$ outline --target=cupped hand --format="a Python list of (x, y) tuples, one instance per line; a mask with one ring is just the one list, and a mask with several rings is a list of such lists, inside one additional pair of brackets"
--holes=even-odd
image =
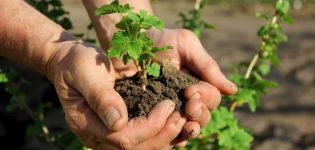
[(83, 144), (94, 149), (170, 149), (176, 143), (175, 139), (181, 131), (187, 119), (178, 113), (173, 113), (175, 105), (172, 101), (168, 100), (162, 101), (154, 107), (146, 117), (141, 117), (134, 119), (128, 121), (128, 116), (126, 107), (122, 98), (114, 89), (114, 84), (118, 74), (102, 50), (90, 45), (84, 45), (80, 43), (66, 43), (50, 59), (48, 67), (49, 73), (49, 77), (53, 82), (65, 113), (66, 120), (70, 128), (79, 138)]
[[(185, 113), (188, 120), (186, 123), (182, 132), (184, 140), (188, 138), (196, 137), (200, 133), (200, 128), (207, 124), (210, 120), (210, 115), (209, 111), (215, 108), (219, 105), (221, 98), (221, 93), (226, 94), (234, 94), (237, 90), (236, 86), (224, 76), (215, 60), (209, 55), (193, 32), (183, 29), (165, 29), (161, 31), (154, 29), (150, 29), (148, 34), (153, 40), (157, 46), (162, 46), (171, 45), (173, 49), (158, 53), (158, 61), (162, 62), (163, 59), (171, 59), (172, 63), (179, 69), (183, 71), (192, 73), (202, 80), (197, 84), (189, 87), (185, 90), (185, 95), (188, 100), (185, 106)], [(120, 74), (125, 74), (129, 75), (133, 74), (136, 69), (135, 66), (130, 63), (124, 66), (121, 61), (116, 59), (114, 63), (115, 68), (120, 71)], [(180, 143), (177, 145), (185, 145)]]

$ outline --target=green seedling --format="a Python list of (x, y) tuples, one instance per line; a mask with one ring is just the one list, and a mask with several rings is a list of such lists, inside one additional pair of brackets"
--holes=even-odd
[(172, 48), (171, 46), (159, 47), (153, 47), (154, 43), (147, 35), (146, 31), (152, 28), (163, 30), (164, 24), (160, 19), (154, 16), (149, 15), (147, 11), (141, 9), (139, 13), (133, 12), (131, 7), (127, 4), (123, 5), (119, 4), (119, 0), (115, 0), (110, 4), (104, 5), (99, 8), (95, 12), (97, 16), (110, 14), (117, 13), (122, 16), (121, 20), (115, 25), (119, 31), (114, 34), (111, 44), (111, 46), (108, 51), (108, 58), (121, 58), (126, 65), (131, 59), (136, 66), (139, 74), (142, 80), (142, 87), (145, 91), (147, 82), (147, 76), (148, 74), (154, 77), (158, 77), (160, 74), (160, 65), (152, 60), (156, 57), (156, 52), (167, 50)]

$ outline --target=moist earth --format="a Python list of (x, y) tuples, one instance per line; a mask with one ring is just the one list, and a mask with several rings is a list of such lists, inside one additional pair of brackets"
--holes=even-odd
[(176, 111), (183, 111), (186, 100), (184, 94), (184, 89), (190, 85), (196, 84), (199, 80), (193, 76), (186, 73), (180, 71), (170, 64), (164, 63), (162, 67), (161, 66), (161, 71), (160, 76), (155, 78), (151, 76), (148, 76), (148, 82), (145, 90), (143, 90), (140, 78), (137, 74), (131, 77), (127, 77), (116, 81), (115, 90), (121, 95), (125, 102), (128, 110), (129, 119), (141, 116), (146, 116), (152, 107), (153, 107), (158, 103), (163, 100), (171, 100), (175, 102), (176, 106)]

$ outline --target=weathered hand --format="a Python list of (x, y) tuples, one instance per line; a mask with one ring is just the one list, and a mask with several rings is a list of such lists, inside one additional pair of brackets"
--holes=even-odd
[[(166, 29), (162, 32), (154, 29), (151, 29), (148, 33), (150, 37), (154, 40), (157, 46), (162, 46), (171, 45), (173, 49), (158, 53), (158, 61), (161, 61), (166, 58), (171, 60), (175, 66), (179, 69), (187, 72), (191, 72), (197, 76), (202, 80), (199, 84), (188, 87), (185, 91), (185, 95), (188, 100), (185, 107), (185, 112), (188, 119), (184, 127), (183, 134), (193, 131), (192, 137), (196, 137), (200, 133), (200, 128), (208, 123), (211, 117), (209, 111), (215, 108), (219, 105), (221, 98), (221, 93), (228, 94), (233, 94), (237, 91), (237, 87), (224, 76), (215, 60), (206, 52), (199, 40), (191, 31), (183, 29)], [(120, 74), (132, 75), (136, 69), (130, 62), (126, 67), (118, 59), (114, 60), (114, 65), (117, 70), (120, 70)]]
[(168, 100), (163, 101), (158, 104), (152, 109), (147, 117), (142, 117), (133, 119), (128, 122), (128, 116), (126, 107), (122, 98), (114, 89), (114, 84), (116, 77), (116, 71), (101, 49), (98, 49), (92, 46), (77, 43), (73, 44), (66, 44), (51, 57), (48, 67), (50, 71), (49, 76), (54, 84), (63, 108), (65, 112), (66, 121), (71, 129), (79, 138), (83, 144), (94, 149), (170, 149), (174, 144), (174, 140), (181, 131), (187, 119), (178, 113), (173, 113), (175, 105), (172, 101)]

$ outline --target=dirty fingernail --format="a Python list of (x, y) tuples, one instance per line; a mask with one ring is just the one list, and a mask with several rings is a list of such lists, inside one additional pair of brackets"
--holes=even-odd
[(116, 108), (112, 107), (110, 107), (105, 114), (105, 123), (108, 128), (111, 129), (114, 123), (121, 117), (120, 114)]
[(175, 103), (174, 102), (170, 100), (168, 100), (172, 102), (171, 103), (169, 107), (167, 112), (169, 113), (167, 114), (170, 114), (174, 111), (175, 107)]
[(190, 99), (201, 99), (201, 95), (200, 92), (195, 92), (191, 97)]

